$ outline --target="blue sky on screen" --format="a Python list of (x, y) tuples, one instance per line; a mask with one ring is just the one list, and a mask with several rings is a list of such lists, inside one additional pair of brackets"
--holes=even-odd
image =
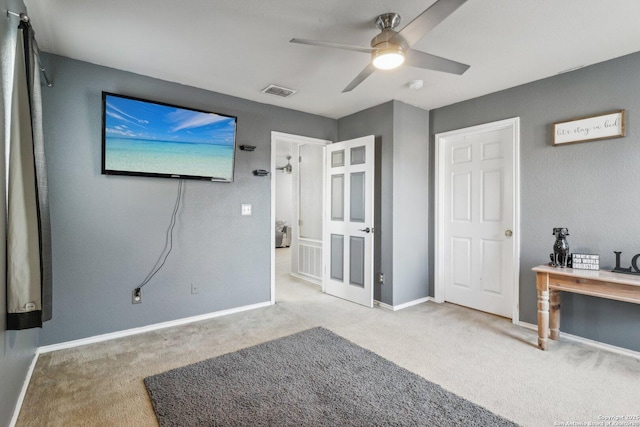
[(114, 96), (106, 95), (105, 117), (107, 137), (133, 139), (193, 143), (203, 143), (232, 146), (234, 142), (235, 119), (211, 113), (207, 113)]

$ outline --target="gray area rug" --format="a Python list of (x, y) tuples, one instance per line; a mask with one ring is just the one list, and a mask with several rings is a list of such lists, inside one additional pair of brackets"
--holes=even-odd
[(517, 425), (496, 415), (484, 408), (445, 390), (441, 387), (323, 328), (316, 328), (149, 377), (144, 380), (160, 426), (402, 426), (512, 426)]

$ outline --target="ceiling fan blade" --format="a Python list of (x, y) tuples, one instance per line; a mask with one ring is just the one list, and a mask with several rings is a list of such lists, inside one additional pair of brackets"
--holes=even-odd
[(370, 53), (376, 49), (369, 47), (364, 47), (353, 45), (343, 44), (339, 43), (327, 42), (312, 40), (292, 38), (289, 42), (294, 43), (323, 47), (333, 48), (353, 51), (365, 53)]
[(411, 47), (420, 40), (434, 28), (462, 5), (467, 0), (438, 0), (402, 29), (397, 35), (392, 38), (392, 41), (398, 43), (404, 39)]
[(405, 60), (404, 65), (420, 68), (432, 70), (461, 75), (471, 66), (461, 63), (423, 52), (412, 49), (408, 49), (405, 54)]
[(349, 92), (359, 85), (361, 83), (368, 77), (376, 70), (375, 66), (370, 62), (359, 74), (356, 78), (349, 83), (342, 92), (343, 93)]

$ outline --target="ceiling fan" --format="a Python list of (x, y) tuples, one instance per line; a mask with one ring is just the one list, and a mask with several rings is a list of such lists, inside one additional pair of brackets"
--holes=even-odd
[(287, 164), (286, 165), (281, 167), (277, 167), (276, 170), (280, 170), (288, 174), (292, 173), (292, 166), (290, 162), (291, 158), (291, 157), (290, 155), (286, 156), (287, 162)]
[(349, 92), (359, 85), (377, 69), (393, 69), (403, 64), (415, 67), (461, 75), (471, 66), (419, 51), (410, 48), (463, 4), (467, 0), (438, 0), (424, 11), (400, 31), (393, 30), (399, 25), (400, 17), (397, 13), (387, 13), (378, 16), (375, 21), (376, 27), (382, 31), (371, 40), (371, 47), (364, 47), (338, 43), (293, 38), (290, 42), (301, 44), (341, 49), (371, 54), (372, 60), (360, 73), (342, 92)]

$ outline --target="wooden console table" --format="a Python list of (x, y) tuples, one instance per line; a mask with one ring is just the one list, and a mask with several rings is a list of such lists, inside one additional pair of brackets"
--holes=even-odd
[(542, 265), (532, 268), (537, 274), (536, 280), (538, 299), (537, 305), (538, 311), (538, 347), (543, 350), (547, 350), (549, 337), (554, 340), (559, 339), (560, 313), (560, 292), (569, 292), (633, 303), (640, 304), (640, 276), (631, 275), (601, 270), (597, 271), (566, 268), (557, 268), (546, 265)]

